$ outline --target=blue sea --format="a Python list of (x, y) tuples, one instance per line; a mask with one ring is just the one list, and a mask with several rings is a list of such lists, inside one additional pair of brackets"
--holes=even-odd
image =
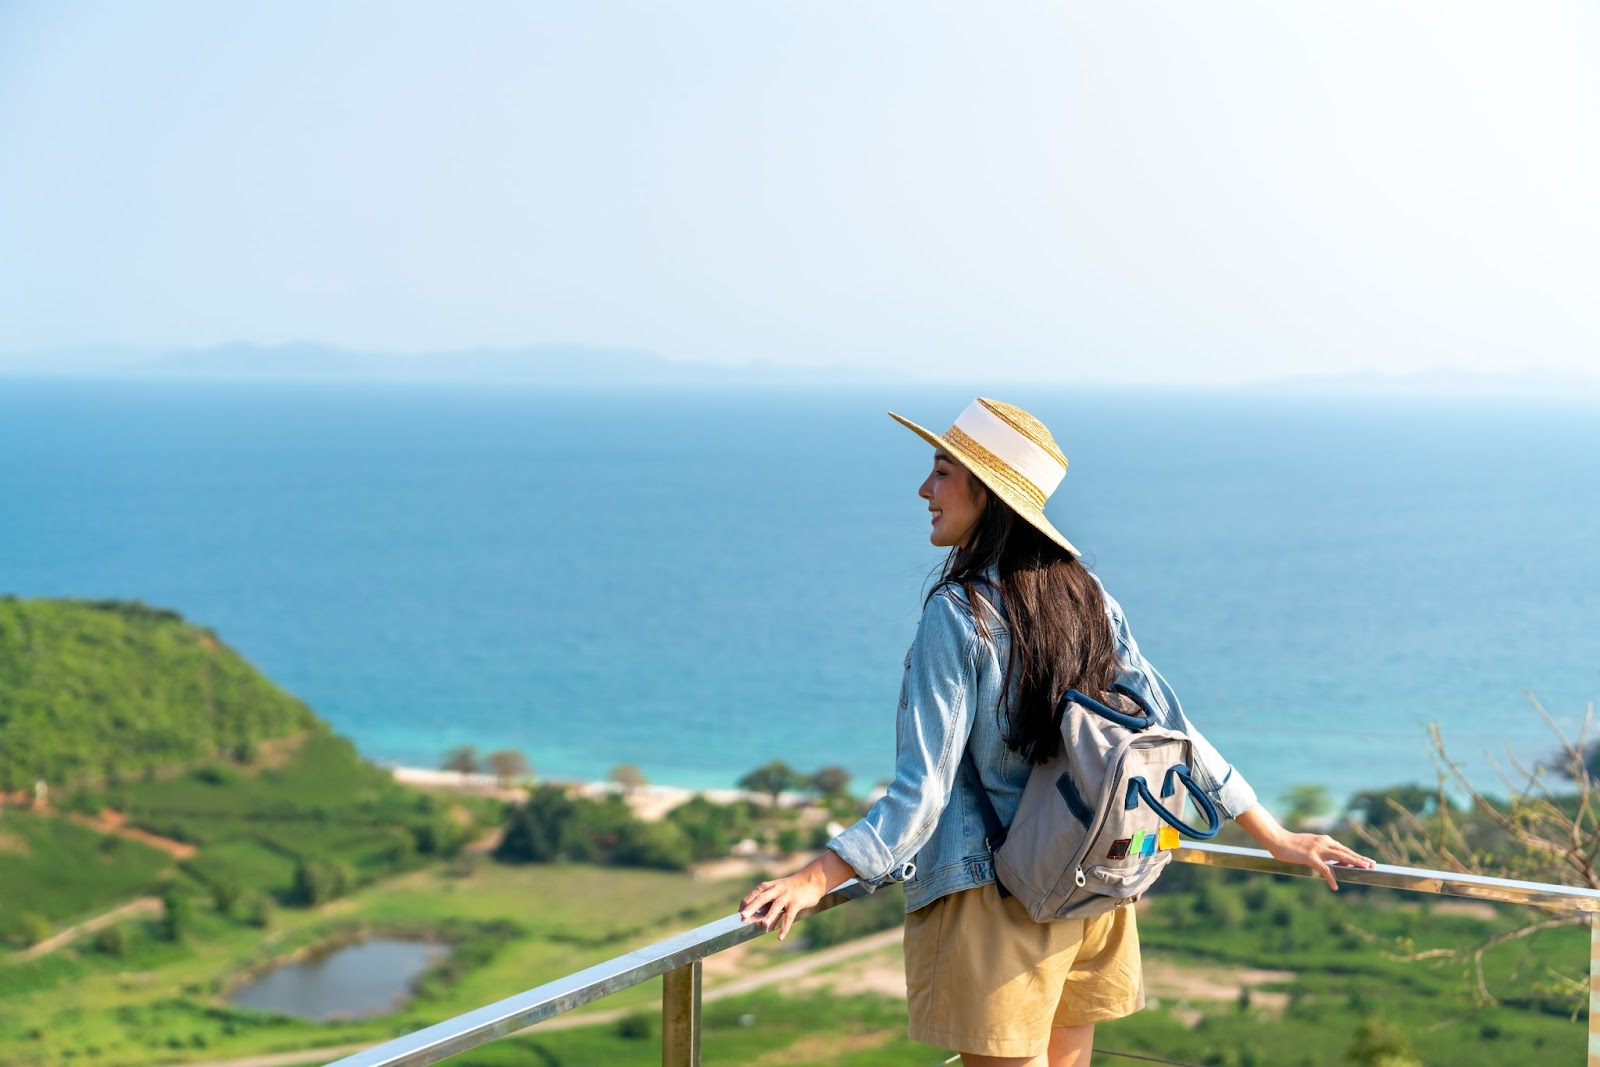
[[(864, 789), (890, 774), (900, 669), (937, 556), (917, 492), (930, 450), (883, 414), (888, 407), (942, 429), (972, 396), (949, 388), (562, 390), (524, 388), (134, 384), (0, 380), (0, 590), (25, 596), (120, 597), (171, 607), (207, 626), (377, 759), (432, 766), (453, 745), (521, 749), (544, 778), (599, 778), (617, 763), (637, 763), (653, 782), (714, 788), (775, 757), (804, 769), (843, 764)], [(1527, 694), (1571, 728), (1600, 687), (1600, 412), (1577, 403), (1012, 388), (1000, 397), (1031, 409), (1053, 428), (1072, 465), (1049, 510), (1124, 605), (1143, 649), (1176, 686), (1194, 720), (1269, 800), (1296, 783), (1325, 784), (1333, 794), (1433, 778), (1425, 726), (1437, 720), (1453, 753), (1486, 776), (1485, 752), (1539, 758), (1555, 743)]]

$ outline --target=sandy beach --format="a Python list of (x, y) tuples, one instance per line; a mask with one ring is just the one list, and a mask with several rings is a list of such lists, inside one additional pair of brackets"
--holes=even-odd
[[(648, 821), (657, 820), (698, 794), (715, 803), (724, 804), (747, 800), (765, 804), (771, 800), (768, 794), (728, 788), (697, 790), (674, 786), (646, 784), (627, 790), (614, 782), (600, 781), (552, 781), (548, 783), (573, 788), (582, 795), (597, 798), (618, 794), (623, 795), (636, 817)], [(527, 786), (502, 783), (495, 775), (394, 765), (389, 769), (397, 782), (420, 788), (459, 790), (516, 802), (527, 799)], [(810, 803), (811, 797), (805, 793), (785, 792), (779, 798), (780, 807), (803, 807)]]

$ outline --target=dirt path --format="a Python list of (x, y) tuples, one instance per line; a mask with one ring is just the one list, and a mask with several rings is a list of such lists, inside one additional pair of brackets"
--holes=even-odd
[(154, 897), (145, 897), (131, 901), (100, 915), (67, 928), (44, 940), (15, 954), (13, 958), (22, 961), (30, 960), (50, 953), (72, 941), (81, 935), (91, 933), (128, 918), (145, 914), (161, 914), (162, 900)]
[(181, 861), (191, 858), (197, 850), (194, 845), (167, 838), (127, 825), (123, 813), (106, 807), (96, 818), (75, 813), (65, 814), (69, 820), (102, 833), (133, 840), (162, 851)]

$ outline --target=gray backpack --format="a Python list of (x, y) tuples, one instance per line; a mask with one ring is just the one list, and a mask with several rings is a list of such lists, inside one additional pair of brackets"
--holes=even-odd
[[(1001, 896), (1014, 895), (1036, 922), (1047, 922), (1098, 915), (1133, 902), (1154, 883), (1179, 843), (1179, 835), (1206, 840), (1217, 833), (1221, 821), (1214, 804), (1189, 775), (1194, 748), (1187, 734), (1156, 725), (1152, 711), (1133, 690), (1117, 682), (1111, 688), (1128, 710), (1115, 709), (1072, 689), (1063, 697), (1062, 750), (1050, 761), (1033, 767), (1011, 826), (1003, 828), (967, 750), (963, 763), (978, 796)], [(1209, 824), (1199, 831), (1182, 820), (1184, 795), (1191, 797)]]

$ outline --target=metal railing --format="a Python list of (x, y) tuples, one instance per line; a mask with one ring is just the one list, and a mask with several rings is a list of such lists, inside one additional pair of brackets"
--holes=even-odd
[[(662, 1064), (666, 1067), (699, 1067), (701, 1035), (701, 961), (706, 957), (765, 934), (758, 923), (745, 923), (734, 914), (478, 1009), (330, 1063), (327, 1067), (421, 1067), (469, 1050), (656, 977), (663, 977)], [(1600, 890), (1379, 864), (1373, 869), (1337, 868), (1340, 882), (1589, 914), (1591, 933), (1588, 1067), (1600, 1067)], [(1309, 868), (1281, 863), (1260, 849), (1188, 842), (1173, 854), (1178, 862), (1296, 876), (1317, 877)], [(826, 896), (807, 916), (843, 904), (867, 892), (852, 880)]]

